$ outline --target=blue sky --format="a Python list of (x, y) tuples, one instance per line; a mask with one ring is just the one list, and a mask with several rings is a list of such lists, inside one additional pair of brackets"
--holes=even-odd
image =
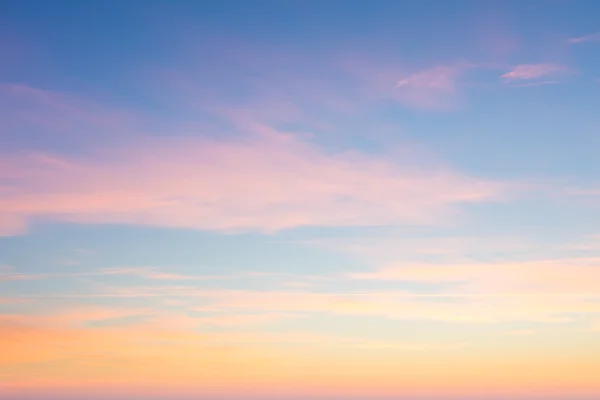
[(302, 388), (304, 398), (428, 396), (432, 398), (561, 398), (587, 399), (600, 393), (595, 377), (600, 351), (600, 208), (598, 111), (600, 100), (600, 5), (594, 1), (58, 1), (4, 1), (0, 6), (0, 342), (20, 344), (0, 349), (9, 356), (0, 365), (0, 399), (99, 393), (108, 398), (154, 392), (170, 398), (197, 396), (291, 398)]

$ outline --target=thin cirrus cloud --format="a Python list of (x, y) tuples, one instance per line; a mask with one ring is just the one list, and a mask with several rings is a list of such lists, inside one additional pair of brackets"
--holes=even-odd
[[(122, 288), (115, 288), (96, 293), (88, 293), (25, 297), (31, 300), (43, 298), (71, 299), (120, 298), (175, 298), (201, 301), (202, 306), (194, 307), (195, 311), (231, 315), (259, 314), (314, 315), (347, 316), (407, 320), (423, 320), (481, 324), (507, 322), (525, 322), (568, 323), (576, 320), (575, 315), (592, 315), (600, 313), (600, 304), (597, 292), (565, 293), (540, 292), (530, 288), (530, 292), (516, 286), (508, 288), (502, 283), (490, 291), (490, 286), (461, 289), (440, 291), (433, 293), (379, 290), (372, 292), (282, 291), (240, 290), (217, 289), (213, 290), (201, 290), (195, 287), (173, 286)], [(497, 279), (502, 279), (502, 275), (495, 274)], [(536, 281), (532, 277), (529, 282)]]
[[(48, 296), (59, 299), (93, 299), (99, 296), (110, 298), (173, 298), (188, 299), (204, 305), (192, 308), (194, 312), (209, 313), (206, 317), (190, 317), (185, 315), (164, 317), (154, 316), (146, 321), (153, 326), (185, 326), (191, 329), (202, 326), (221, 326), (262, 324), (298, 318), (305, 316), (326, 315), (330, 318), (369, 317), (373, 318), (421, 321), (437, 321), (462, 324), (489, 324), (519, 322), (559, 323), (566, 324), (576, 321), (583, 315), (591, 316), (600, 313), (599, 295), (573, 294), (568, 295), (531, 293), (447, 293), (425, 294), (411, 292), (383, 291), (368, 293), (346, 293), (295, 291), (207, 290), (190, 287), (172, 287), (164, 286), (121, 290), (111, 290), (103, 293)], [(106, 313), (80, 314), (86, 321), (144, 314), (144, 311), (131, 311), (131, 314)], [(43, 296), (28, 299), (40, 300)]]
[[(46, 220), (81, 223), (108, 223), (231, 231), (258, 231), (269, 232), (301, 226), (347, 226), (351, 225), (426, 224), (436, 222), (451, 214), (458, 203), (487, 201), (503, 197), (508, 185), (474, 178), (453, 169), (411, 164), (382, 156), (367, 155), (358, 151), (330, 153), (313, 144), (274, 129), (266, 122), (233, 110), (219, 110), (218, 115), (228, 120), (241, 135), (220, 140), (206, 138), (206, 132), (186, 132), (186, 138), (177, 135), (177, 129), (152, 138), (138, 132), (145, 118), (111, 110), (93, 103), (21, 85), (2, 85), (0, 89), (0, 99), (13, 107), (14, 111), (0, 113), (0, 120), (26, 133), (51, 137), (64, 137), (66, 133), (84, 132), (86, 139), (81, 143), (89, 154), (85, 157), (66, 155), (60, 149), (54, 152), (13, 152), (0, 155), (0, 235), (25, 234), (33, 221)], [(400, 82), (399, 89), (444, 91), (453, 89), (452, 80), (463, 66), (453, 66), (414, 75)], [(97, 137), (103, 137), (104, 143), (99, 147)], [(113, 140), (117, 135), (121, 138), (116, 146)]]
[(514, 67), (508, 72), (507, 72), (500, 76), (507, 82), (516, 82), (536, 79), (562, 75), (568, 72), (568, 69), (564, 66), (552, 63), (540, 63), (536, 64), (521, 64)]
[[(215, 314), (209, 317), (178, 319), (189, 325), (209, 324), (222, 326), (262, 324), (312, 314), (324, 314), (469, 323), (489, 323), (526, 321), (556, 323), (572, 322), (572, 315), (596, 314), (600, 312), (600, 278), (598, 267), (600, 260), (596, 258), (486, 264), (482, 263), (442, 265), (438, 264), (397, 264), (370, 272), (330, 276), (336, 282), (351, 280), (368, 280), (378, 282), (398, 282), (434, 285), (435, 291), (396, 291), (378, 290), (371, 292), (349, 292), (327, 291), (325, 286), (318, 291), (290, 290), (277, 291), (220, 289), (202, 290), (195, 286), (170, 285), (123, 287), (105, 287), (100, 291), (77, 293), (24, 296), (20, 300), (61, 299), (134, 298), (183, 299), (203, 305), (191, 308), (195, 311)], [(120, 317), (120, 312), (106, 314), (105, 309), (92, 309), (93, 313), (85, 311), (65, 314), (64, 318), (79, 317), (88, 320)], [(123, 271), (124, 275), (138, 271)], [(139, 313), (143, 311), (134, 310), (128, 312)]]
[(518, 87), (526, 87), (539, 86), (556, 84), (560, 83), (560, 81), (554, 80), (547, 80), (549, 81), (530, 82), (518, 84), (513, 85), (513, 86)]
[(104, 106), (81, 96), (76, 96), (66, 93), (45, 90), (25, 84), (0, 82), (0, 123), (3, 128), (0, 132), (0, 139), (5, 145), (16, 143), (21, 147), (33, 147), (37, 148), (41, 146), (68, 144), (72, 147), (84, 146), (98, 137), (108, 140), (109, 136), (116, 137), (122, 135), (126, 132), (130, 134), (136, 130), (137, 117), (127, 112)]
[[(243, 290), (238, 291), (222, 290), (197, 293), (198, 296), (210, 301), (211, 305), (202, 308), (203, 311), (237, 313), (242, 312), (262, 312), (311, 313), (348, 316), (367, 316), (386, 319), (442, 321), (456, 323), (471, 323), (480, 324), (506, 322), (527, 322), (566, 323), (573, 320), (572, 314), (586, 314), (593, 315), (600, 312), (600, 305), (597, 298), (583, 295), (561, 296), (529, 295), (525, 293), (478, 293), (474, 294), (452, 293), (423, 294), (407, 292), (337, 293), (313, 292), (267, 292)], [(187, 292), (192, 297), (194, 292)], [(185, 290), (180, 294), (185, 296)]]
[(108, 223), (204, 229), (222, 231), (272, 231), (301, 226), (382, 225), (404, 223), (432, 223), (446, 216), (455, 204), (491, 200), (502, 196), (505, 186), (498, 183), (479, 180), (448, 169), (434, 170), (398, 165), (391, 161), (359, 153), (328, 154), (309, 143), (303, 143), (293, 137), (275, 132), (271, 136), (239, 141), (217, 141), (199, 138), (177, 139), (152, 139), (119, 149), (111, 149), (85, 160), (73, 157), (36, 154), (2, 156), (0, 178), (6, 182), (0, 198), (0, 225), (5, 235), (24, 233), (31, 222), (39, 218), (78, 223)]
[(452, 107), (459, 95), (458, 90), (458, 81), (470, 66), (470, 64), (463, 63), (452, 65), (442, 65), (416, 72), (397, 81), (396, 86), (396, 95), (399, 101), (413, 108), (430, 109), (443, 109)]
[(161, 271), (155, 268), (147, 267), (119, 267), (117, 268), (106, 268), (98, 270), (86, 272), (46, 273), (38, 273), (32, 274), (13, 272), (9, 268), (7, 272), (0, 272), (0, 283), (5, 282), (28, 280), (60, 279), (91, 277), (129, 276), (149, 280), (180, 281), (199, 280), (209, 280), (242, 279), (253, 275), (252, 273), (233, 275), (188, 275)]
[(567, 39), (567, 42), (571, 44), (576, 44), (590, 42), (600, 42), (600, 31), (599, 33), (595, 33), (591, 34)]
[(537, 261), (488, 264), (484, 263), (458, 264), (407, 264), (391, 265), (373, 272), (357, 273), (348, 276), (353, 279), (372, 280), (391, 280), (428, 283), (443, 283), (463, 294), (486, 293), (498, 293), (536, 295), (597, 295), (600, 291), (600, 259), (594, 258), (575, 258), (562, 260), (545, 260)]

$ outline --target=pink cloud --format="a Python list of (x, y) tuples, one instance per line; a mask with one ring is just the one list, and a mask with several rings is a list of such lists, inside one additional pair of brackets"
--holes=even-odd
[(429, 69), (417, 72), (401, 79), (396, 83), (396, 87), (398, 99), (411, 107), (429, 109), (437, 109), (450, 107), (455, 102), (457, 95), (457, 81), (470, 65), (466, 64), (458, 64), (447, 66), (439, 66)]
[(41, 279), (45, 276), (43, 275), (37, 275), (17, 274), (0, 274), (0, 283), (5, 282), (17, 281), (24, 280), (30, 280)]
[(0, 305), (5, 304), (17, 304), (26, 303), (27, 301), (26, 299), (20, 298), (4, 297), (0, 297)]
[(178, 139), (149, 139), (115, 149), (105, 149), (86, 159), (38, 154), (4, 156), (0, 158), (0, 180), (11, 183), (3, 188), (0, 200), (0, 227), (4, 234), (20, 234), (31, 221), (40, 218), (79, 223), (113, 223), (229, 231), (257, 230), (272, 231), (300, 226), (386, 225), (404, 223), (433, 223), (446, 216), (455, 204), (490, 200), (501, 196), (505, 186), (472, 178), (447, 168), (420, 168), (354, 152), (329, 154), (310, 144), (301, 142), (290, 136), (268, 129), (262, 137), (236, 141), (218, 141), (198, 138)]
[(534, 79), (551, 76), (561, 75), (569, 70), (565, 67), (560, 65), (549, 63), (540, 63), (538, 64), (523, 64), (515, 66), (512, 70), (502, 75), (501, 78), (503, 78), (507, 81), (514, 81)]
[(569, 43), (574, 44), (589, 42), (600, 42), (600, 33), (593, 33), (595, 34), (586, 35), (578, 37), (570, 38), (566, 41)]

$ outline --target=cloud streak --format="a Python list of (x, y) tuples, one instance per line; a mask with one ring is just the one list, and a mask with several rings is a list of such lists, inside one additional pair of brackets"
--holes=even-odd
[(0, 198), (0, 225), (4, 234), (17, 234), (25, 232), (31, 221), (39, 219), (81, 223), (107, 223), (203, 229), (222, 231), (258, 231), (269, 232), (301, 226), (328, 226), (418, 224), (434, 223), (446, 217), (453, 207), (461, 203), (488, 201), (501, 198), (506, 186), (469, 177), (449, 169), (419, 168), (355, 152), (329, 154), (310, 144), (267, 129), (266, 136), (237, 141), (217, 141), (206, 139), (149, 139), (132, 146), (106, 150), (86, 160), (73, 157), (33, 154), (0, 157), (0, 181), (5, 183)]
[(479, 290), (466, 291), (444, 291), (436, 293), (424, 293), (389, 291), (381, 290), (370, 292), (339, 293), (333, 292), (228, 290), (203, 290), (191, 287), (174, 287), (162, 286), (152, 288), (146, 287), (113, 289), (103, 293), (42, 295), (24, 296), (24, 299), (139, 298), (166, 298), (170, 297), (196, 299), (206, 305), (195, 308), (196, 311), (223, 314), (322, 314), (363, 317), (368, 316), (387, 319), (444, 321), (442, 322), (484, 324), (506, 322), (568, 323), (576, 319), (575, 315), (600, 314), (600, 293), (574, 292), (570, 293), (526, 292), (487, 292)]
[(415, 108), (432, 109), (444, 109), (452, 106), (458, 95), (458, 80), (470, 66), (469, 64), (456, 64), (439, 66), (416, 72), (397, 81), (396, 86), (396, 91), (398, 99), (407, 105)]
[(589, 42), (600, 42), (600, 32), (596, 33), (582, 36), (578, 37), (575, 37), (567, 39), (567, 42), (571, 44), (577, 44)]
[(65, 278), (95, 277), (108, 276), (131, 276), (151, 280), (173, 281), (180, 280), (188, 281), (192, 280), (207, 280), (230, 279), (241, 278), (251, 276), (253, 273), (226, 276), (222, 275), (217, 276), (213, 275), (205, 276), (189, 275), (159, 271), (158, 269), (149, 267), (119, 267), (117, 268), (106, 268), (98, 270), (86, 272), (48, 273), (28, 273), (6, 272), (0, 272), (0, 282), (6, 282), (24, 280), (35, 280)]
[(536, 79), (541, 78), (560, 75), (567, 73), (568, 69), (564, 66), (551, 63), (541, 63), (537, 64), (521, 64), (514, 67), (509, 71), (500, 76), (507, 82), (511, 82)]
[(600, 259), (594, 258), (554, 260), (489, 264), (482, 263), (460, 264), (404, 264), (392, 265), (373, 272), (351, 274), (349, 278), (368, 280), (393, 280), (413, 282), (450, 284), (454, 289), (466, 294), (471, 293), (477, 293), (482, 294), (503, 292), (557, 295), (563, 294), (586, 295), (600, 295)]

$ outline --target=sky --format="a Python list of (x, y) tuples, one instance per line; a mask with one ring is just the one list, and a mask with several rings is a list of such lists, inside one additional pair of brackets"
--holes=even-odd
[(521, 400), (591, 400), (600, 397), (600, 135), (600, 2), (593, 0), (403, 0), (211, 0), (54, 0), (0, 0), (0, 400), (106, 400), (253, 399), (280, 400)]

